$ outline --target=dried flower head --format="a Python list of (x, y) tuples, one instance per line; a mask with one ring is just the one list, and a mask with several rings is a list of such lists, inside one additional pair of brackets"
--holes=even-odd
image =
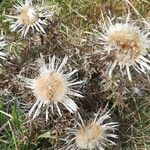
[(10, 29), (12, 32), (17, 30), (17, 31), (22, 33), (22, 37), (23, 35), (25, 37), (28, 32), (32, 30), (32, 31), (36, 30), (38, 32), (45, 33), (45, 31), (44, 29), (47, 24), (47, 19), (51, 19), (51, 21), (55, 12), (54, 8), (55, 6), (49, 9), (45, 6), (40, 6), (42, 7), (37, 6), (33, 6), (32, 1), (33, 0), (25, 0), (25, 3), (24, 3), (21, 1), (19, 1), (17, 5), (14, 6), (16, 10), (16, 15), (7, 15), (7, 21), (10, 21), (11, 24)]
[(37, 100), (29, 112), (29, 115), (31, 115), (35, 109), (35, 112), (33, 116), (33, 119), (39, 114), (42, 107), (42, 106), (46, 106), (46, 120), (48, 120), (48, 111), (50, 106), (53, 114), (53, 106), (57, 106), (56, 107), (60, 116), (62, 115), (59, 107), (58, 104), (59, 103), (63, 104), (71, 113), (77, 111), (77, 106), (72, 99), (72, 96), (82, 97), (79, 91), (78, 90), (74, 90), (72, 86), (77, 85), (82, 83), (84, 81), (76, 81), (76, 79), (72, 80), (70, 79), (73, 74), (77, 72), (77, 70), (73, 70), (72, 72), (66, 74), (62, 73), (64, 72), (63, 69), (64, 66), (67, 62), (67, 57), (65, 57), (60, 65), (58, 65), (58, 61), (56, 59), (54, 55), (52, 58), (49, 58), (49, 64), (46, 64), (42, 56), (39, 61), (40, 68), (39, 72), (39, 76), (34, 79), (25, 78), (21, 76), (19, 76), (21, 80), (25, 82), (26, 86), (31, 89), (32, 89), (34, 95), (37, 99)]
[(99, 111), (93, 121), (89, 121), (89, 122), (85, 124), (80, 116), (79, 114), (79, 116), (81, 123), (77, 122), (77, 125), (80, 127), (76, 129), (69, 128), (68, 130), (69, 130), (67, 139), (70, 139), (68, 140), (67, 141), (68, 146), (67, 150), (78, 150), (82, 149), (93, 150), (95, 149), (104, 150), (104, 147), (108, 146), (109, 144), (114, 145), (115, 145), (115, 142), (113, 142), (113, 138), (117, 138), (117, 135), (113, 133), (116, 129), (117, 130), (118, 123), (114, 122), (110, 122), (106, 123), (106, 120), (110, 119), (110, 111), (106, 112), (101, 112)]
[[(1, 51), (4, 47), (5, 45), (6, 47), (6, 43), (3, 36), (0, 36), (0, 49)], [(1, 59), (5, 59), (6, 54), (4, 52), (0, 51), (0, 57)], [(0, 65), (1, 65), (1, 64), (0, 63)]]
[(144, 69), (150, 70), (150, 64), (149, 66), (150, 60), (147, 58), (149, 57), (148, 50), (150, 47), (150, 41), (148, 38), (148, 37), (150, 33), (147, 31), (143, 29), (144, 30), (140, 30), (138, 26), (135, 26), (135, 22), (134, 24), (129, 23), (128, 21), (125, 23), (120, 23), (112, 24), (111, 20), (110, 23), (106, 28), (104, 33), (102, 34), (100, 39), (103, 41), (104, 50), (108, 51), (109, 52), (108, 55), (113, 55), (113, 60), (109, 65), (109, 75), (111, 78), (112, 74), (112, 73), (116, 66), (119, 66), (122, 72), (125, 67), (129, 79), (130, 81), (132, 80), (130, 70), (131, 65), (136, 71), (138, 71), (140, 73), (146, 73), (146, 70)]

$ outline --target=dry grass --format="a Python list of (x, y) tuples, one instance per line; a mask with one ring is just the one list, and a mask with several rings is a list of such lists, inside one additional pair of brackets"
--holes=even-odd
[[(79, 68), (79, 72), (78, 79), (86, 79), (86, 82), (80, 89), (85, 97), (82, 100), (78, 99), (76, 101), (80, 109), (80, 113), (85, 117), (89, 114), (97, 111), (100, 107), (104, 107), (109, 101), (109, 107), (115, 104), (115, 109), (112, 116), (114, 121), (118, 121), (120, 125), (118, 130), (119, 138), (117, 145), (111, 148), (113, 150), (149, 150), (150, 148), (150, 94), (150, 80), (148, 75), (138, 75), (133, 70), (134, 79), (132, 83), (129, 82), (127, 78), (123, 78), (118, 72), (115, 72), (115, 76), (112, 80), (105, 74), (106, 66), (105, 62), (101, 60), (99, 55), (93, 53), (97, 48), (102, 49), (97, 43), (92, 34), (93, 29), (98, 29), (106, 19), (106, 15), (111, 16), (124, 17), (130, 12), (132, 18), (142, 22), (146, 20), (146, 24), (150, 19), (150, 3), (146, 0), (121, 0), (110, 0), (106, 1), (102, 0), (55, 0), (49, 1), (47, 0), (47, 4), (51, 3), (56, 4), (60, 9), (59, 14), (49, 26), (47, 30), (47, 35), (34, 34), (24, 39), (19, 37), (21, 35), (9, 32), (9, 23), (3, 22), (5, 18), (4, 15), (0, 16), (0, 30), (4, 32), (8, 45), (6, 49), (9, 54), (7, 62), (3, 62), (2, 70), (0, 74), (0, 149), (5, 150), (5, 149), (20, 150), (30, 149), (51, 150), (59, 150), (64, 149), (64, 139), (66, 135), (65, 128), (72, 125), (74, 115), (71, 114), (62, 107), (64, 113), (62, 118), (57, 115), (50, 116), (50, 121), (46, 123), (44, 119), (44, 113), (32, 121), (26, 115), (35, 99), (29, 90), (22, 87), (17, 77), (18, 73), (28, 77), (34, 77), (37, 73), (36, 63), (35, 62), (41, 53), (44, 55), (55, 55), (61, 58), (65, 55), (69, 55), (70, 61), (67, 67)], [(11, 13), (11, 8), (15, 0), (5, 0), (0, 2), (0, 12), (4, 14)], [(105, 58), (108, 60), (112, 58)]]

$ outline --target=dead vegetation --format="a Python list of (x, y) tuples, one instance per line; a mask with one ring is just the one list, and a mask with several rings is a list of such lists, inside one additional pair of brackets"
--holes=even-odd
[[(119, 18), (123, 18), (130, 12), (131, 18), (137, 20), (142, 23), (144, 21), (149, 24), (150, 16), (149, 14), (150, 2), (143, 0), (142, 1), (136, 0), (129, 1), (111, 0), (107, 1), (103, 0), (57, 0), (47, 1), (47, 5), (56, 4), (60, 10), (59, 15), (50, 23), (46, 29), (46, 35), (37, 33), (29, 35), (25, 38), (20, 37), (20, 34), (9, 32), (9, 23), (4, 22), (5, 18), (4, 15), (10, 13), (12, 6), (16, 1), (11, 1), (5, 0), (0, 3), (0, 11), (2, 14), (0, 17), (0, 29), (6, 37), (7, 45), (6, 50), (8, 54), (7, 61), (2, 63), (3, 65), (0, 74), (0, 149), (5, 150), (5, 149), (20, 150), (30, 149), (31, 150), (37, 149), (44, 150), (61, 150), (65, 149), (66, 128), (72, 126), (76, 114), (70, 114), (64, 107), (60, 107), (63, 111), (63, 118), (56, 114), (49, 116), (50, 120), (45, 123), (44, 112), (33, 121), (27, 115), (27, 114), (35, 99), (30, 90), (21, 85), (20, 81), (16, 76), (20, 74), (32, 78), (37, 75), (37, 67), (36, 62), (40, 55), (41, 54), (45, 56), (52, 56), (55, 54), (57, 57), (62, 58), (67, 54), (69, 58), (69, 62), (66, 67), (68, 68), (77, 68), (79, 71), (77, 77), (81, 80), (87, 81), (78, 89), (82, 91), (84, 98), (82, 99), (75, 99), (75, 101), (79, 107), (79, 112), (82, 114), (83, 118), (88, 118), (92, 113), (96, 113), (101, 106), (103, 109), (108, 102), (110, 109), (113, 105), (115, 107), (112, 115), (113, 120), (119, 122), (120, 125), (117, 133), (120, 137), (115, 141), (117, 145), (107, 149), (126, 150), (150, 150), (150, 108), (150, 81), (149, 74), (138, 74), (132, 69), (133, 79), (131, 83), (127, 77), (119, 73), (119, 68), (116, 68), (112, 79), (106, 74), (107, 66), (107, 62), (113, 59), (113, 55), (108, 57), (104, 54), (99, 54), (95, 51), (102, 48), (98, 43), (97, 39), (94, 39), (93, 30), (99, 28), (107, 19), (106, 15), (111, 16), (109, 17), (115, 16)], [(41, 1), (35, 0), (35, 4)]]

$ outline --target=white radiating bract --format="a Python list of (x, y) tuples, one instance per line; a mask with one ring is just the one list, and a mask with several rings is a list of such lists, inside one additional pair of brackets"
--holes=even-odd
[(126, 23), (117, 23), (113, 24), (110, 20), (109, 25), (105, 26), (104, 31), (103, 33), (99, 33), (99, 38), (102, 42), (103, 48), (106, 51), (108, 51), (108, 55), (112, 55), (114, 60), (110, 62), (108, 68), (108, 73), (111, 78), (112, 74), (115, 68), (119, 65), (121, 72), (125, 69), (129, 80), (131, 81), (132, 80), (131, 73), (131, 67), (132, 67), (139, 73), (146, 73), (146, 70), (150, 70), (150, 64), (149, 55), (150, 57), (148, 50), (150, 47), (150, 41), (149, 37), (150, 33), (148, 29), (142, 30), (141, 31), (139, 27), (135, 25), (135, 23), (132, 24), (127, 21)]
[(57, 109), (60, 116), (62, 115), (60, 108), (58, 104), (60, 103), (63, 105), (72, 113), (76, 112), (78, 108), (72, 98), (75, 96), (76, 97), (82, 97), (80, 91), (74, 89), (73, 87), (77, 85), (79, 85), (84, 82), (82, 81), (77, 81), (77, 79), (75, 79), (71, 80), (71, 77), (78, 71), (76, 70), (71, 71), (73, 72), (66, 73), (62, 73), (64, 72), (63, 68), (67, 62), (68, 57), (64, 57), (64, 58), (61, 64), (59, 66), (58, 60), (57, 60), (54, 55), (51, 59), (49, 56), (49, 62), (50, 63), (46, 64), (42, 56), (39, 60), (40, 69), (39, 70), (39, 76), (33, 79), (26, 78), (21, 76), (19, 76), (21, 80), (25, 82), (26, 86), (31, 89), (32, 89), (33, 93), (37, 100), (36, 101), (29, 112), (29, 115), (33, 114), (33, 119), (37, 116), (38, 116), (43, 106), (47, 107), (46, 108), (46, 122), (48, 119), (48, 112), (50, 107), (53, 114), (54, 111), (53, 108), (55, 105)]
[[(3, 60), (7, 58), (5, 58), (6, 54), (5, 53), (1, 51), (4, 47), (5, 45), (6, 47), (6, 43), (3, 36), (0, 36), (0, 59), (4, 59)], [(1, 63), (0, 65), (1, 67)]]
[(81, 149), (93, 150), (97, 149), (99, 150), (103, 150), (106, 148), (104, 147), (109, 147), (109, 145), (115, 145), (115, 143), (113, 140), (117, 138), (117, 135), (114, 133), (117, 129), (118, 123), (116, 122), (112, 122), (107, 120), (111, 118), (110, 115), (110, 111), (107, 112), (99, 111), (96, 115), (93, 121), (89, 121), (85, 123), (84, 122), (79, 114), (80, 123), (76, 121), (76, 125), (72, 128), (68, 128), (68, 135), (66, 139), (67, 143), (67, 150), (83, 150)]
[(21, 35), (25, 37), (30, 30), (35, 31), (43, 33), (45, 33), (44, 27), (45, 28), (47, 24), (47, 19), (52, 20), (55, 12), (55, 6), (53, 6), (50, 8), (49, 9), (46, 5), (44, 6), (39, 6), (33, 5), (32, 0), (25, 0), (25, 4), (23, 1), (18, 1), (18, 4), (14, 5), (16, 15), (5, 15), (7, 16), (7, 20), (5, 21), (9, 21), (11, 25), (10, 24), (10, 29), (12, 32), (15, 31), (21, 32)]

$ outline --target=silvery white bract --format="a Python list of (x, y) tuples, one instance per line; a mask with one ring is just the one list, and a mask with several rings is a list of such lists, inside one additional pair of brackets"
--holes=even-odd
[(33, 93), (37, 100), (36, 101), (29, 112), (30, 116), (33, 112), (33, 119), (37, 116), (38, 116), (40, 112), (42, 107), (45, 106), (46, 108), (46, 122), (48, 119), (48, 112), (50, 107), (53, 114), (54, 112), (53, 108), (55, 105), (57, 109), (60, 116), (62, 115), (61, 111), (58, 105), (60, 103), (63, 105), (72, 113), (76, 112), (78, 108), (74, 101), (71, 99), (75, 96), (76, 97), (82, 97), (82, 96), (78, 90), (73, 89), (73, 86), (81, 84), (84, 81), (76, 81), (76, 79), (71, 80), (71, 78), (77, 71), (78, 70), (74, 70), (71, 72), (63, 74), (63, 68), (66, 63), (68, 58), (66, 57), (65, 57), (60, 65), (55, 57), (54, 55), (51, 59), (49, 56), (49, 62), (50, 63), (46, 64), (42, 56), (40, 59), (39, 64), (40, 65), (39, 76), (33, 79), (25, 78), (21, 76), (20, 77), (21, 80), (25, 82), (26, 86), (31, 89)]

